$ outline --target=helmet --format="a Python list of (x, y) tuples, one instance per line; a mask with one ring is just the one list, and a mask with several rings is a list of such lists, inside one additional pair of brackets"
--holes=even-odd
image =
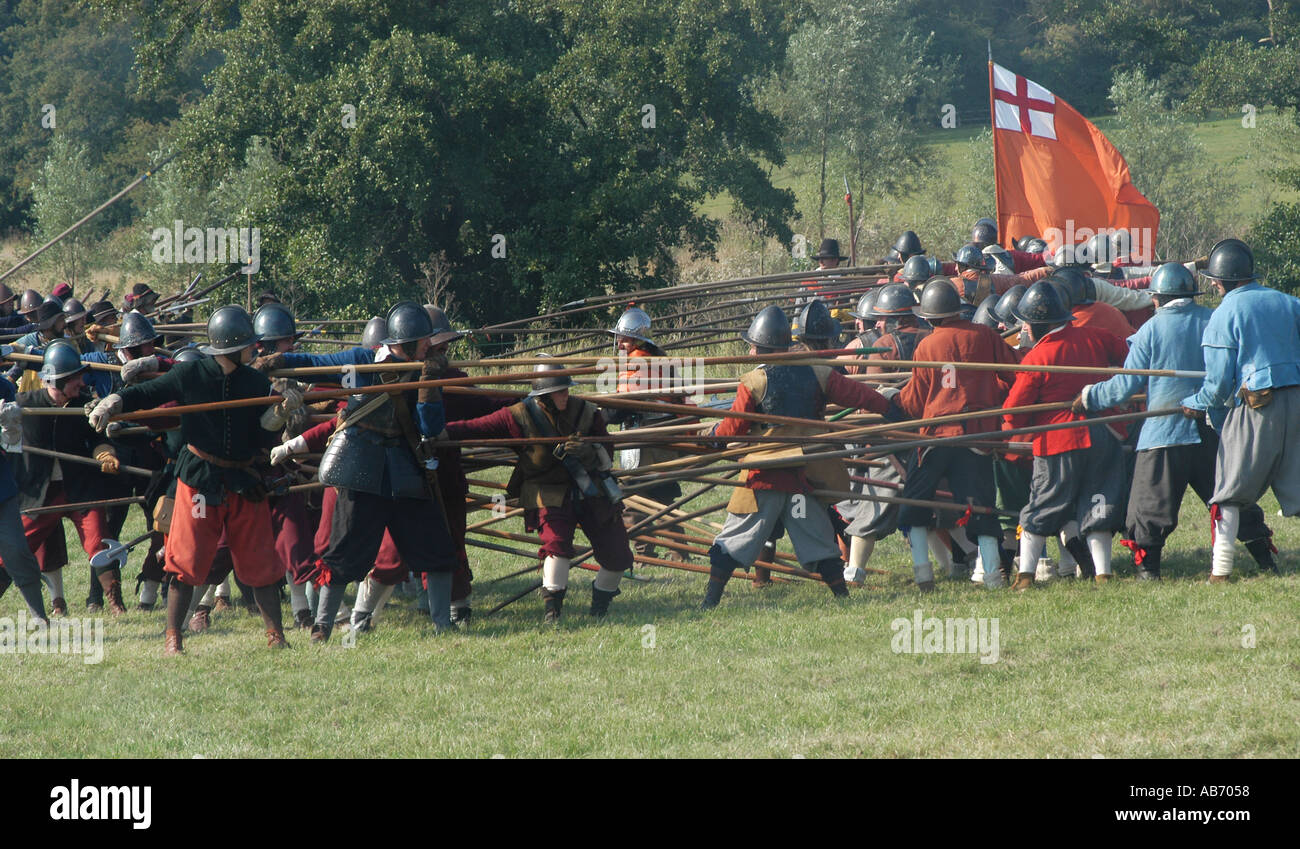
[(1006, 291), (998, 300), (992, 311), (994, 316), (1004, 325), (1012, 325), (1016, 323), (1013, 311), (1028, 288), (1023, 284), (1016, 284)]
[(431, 304), (423, 304), (424, 308), (429, 317), (432, 324), (434, 333), (431, 341), (431, 345), (439, 345), (452, 342), (465, 337), (467, 334), (453, 329), (449, 320), (444, 311), (440, 308)]
[(915, 255), (920, 255), (926, 253), (918, 236), (914, 231), (906, 230), (898, 238), (893, 247), (893, 251), (897, 253), (900, 260), (905, 260)]
[(1072, 308), (1073, 304), (1071, 288), (1065, 280), (1057, 279), (1053, 279), (1049, 277), (1044, 279), (1056, 290), (1057, 294), (1064, 306), (1068, 309)]
[(40, 330), (48, 330), (64, 315), (62, 301), (52, 296), (40, 304), (33, 315), (28, 316), (29, 320), (37, 325)]
[(1089, 264), (1085, 256), (1087, 249), (1085, 245), (1061, 245), (1054, 254), (1052, 264), (1057, 267), (1076, 266), (1085, 266)]
[(235, 353), (258, 342), (260, 338), (254, 330), (252, 319), (243, 307), (236, 305), (226, 305), (213, 312), (208, 321), (207, 330), (209, 344), (201, 348), (202, 353), (209, 355), (219, 355)]
[(1024, 235), (1015, 241), (1014, 246), (1017, 251), (1026, 252), (1029, 245), (1036, 237), (1029, 235)]
[(1029, 287), (1013, 310), (1013, 316), (1022, 322), (1038, 324), (1057, 324), (1074, 320), (1066, 303), (1062, 300), (1057, 288), (1048, 281), (1038, 281)]
[(1153, 294), (1170, 295), (1176, 295), (1186, 297), (1201, 295), (1194, 276), (1182, 263), (1170, 262), (1163, 264), (1156, 269), (1152, 275), (1148, 291)]
[[(567, 367), (562, 364), (554, 364), (542, 363), (536, 365), (533, 370), (535, 376), (531, 382), (531, 390), (528, 397), (535, 397), (570, 388), (574, 385), (572, 378), (568, 375), (562, 375), (549, 377), (541, 376), (549, 372), (562, 371)], [(540, 354), (539, 357), (548, 357), (550, 354)]]
[(1000, 321), (993, 311), (1000, 299), (997, 295), (990, 294), (979, 306), (974, 315), (972, 320), (978, 324), (983, 324), (997, 331)]
[(387, 337), (382, 340), (383, 345), (392, 345), (417, 341), (434, 335), (433, 323), (428, 313), (420, 304), (408, 300), (398, 302), (388, 312), (386, 318), (386, 327)]
[(1091, 276), (1078, 267), (1068, 266), (1057, 269), (1050, 274), (1047, 279), (1063, 283), (1068, 289), (1071, 306), (1079, 306), (1095, 302), (1095, 284), (1091, 284)]
[(814, 298), (800, 310), (791, 326), (791, 334), (794, 340), (824, 340), (828, 344), (838, 344), (842, 329), (838, 321), (833, 318), (829, 309), (822, 300)]
[(907, 259), (900, 272), (901, 279), (908, 284), (915, 284), (922, 283), (934, 274), (929, 258), (921, 255), (916, 255)]
[(0, 283), (0, 305), (2, 305), (10, 302), (15, 299), (15, 294), (7, 284)]
[(1114, 259), (1111, 238), (1108, 233), (1098, 233), (1092, 237), (1087, 244), (1086, 257), (1094, 266), (1102, 265), (1109, 266)]
[(291, 311), (280, 302), (267, 302), (258, 308), (253, 315), (253, 329), (259, 336), (261, 341), (274, 341), (297, 338), (299, 334), (296, 330), (296, 321)]
[(1254, 262), (1253, 253), (1245, 243), (1235, 238), (1228, 238), (1220, 241), (1214, 245), (1210, 252), (1206, 269), (1202, 272), (1205, 277), (1222, 282), (1245, 282), (1255, 279)]
[(156, 332), (150, 320), (142, 314), (136, 311), (131, 311), (124, 316), (118, 333), (119, 342), (114, 345), (115, 349), (124, 349), (138, 346), (157, 340), (160, 334)]
[(996, 229), (997, 224), (993, 218), (985, 216), (977, 219), (974, 226), (986, 225)]
[(173, 360), (178, 363), (202, 360), (205, 356), (198, 346), (190, 344), (176, 351)]
[(982, 248), (974, 244), (967, 244), (962, 247), (954, 254), (953, 259), (957, 264), (981, 270), (989, 270), (993, 264), (992, 258), (982, 253)]
[(938, 319), (951, 317), (961, 313), (962, 301), (950, 279), (946, 277), (938, 276), (926, 281), (918, 306), (913, 310), (917, 316), (926, 319)]
[(361, 346), (372, 349), (379, 347), (387, 333), (387, 327), (385, 319), (381, 317), (375, 316), (370, 319), (366, 324), (362, 333)]
[(763, 309), (753, 319), (748, 329), (742, 336), (743, 340), (756, 346), (774, 349), (788, 349), (791, 344), (791, 325), (784, 311), (776, 304)]
[(894, 283), (886, 286), (882, 289), (874, 304), (870, 317), (879, 320), (914, 314), (913, 310), (918, 304), (916, 297), (908, 286), (903, 283)]
[(859, 298), (855, 311), (850, 311), (849, 314), (853, 318), (864, 321), (875, 321), (871, 314), (874, 305), (883, 287), (877, 286), (873, 286)]
[(650, 316), (642, 309), (635, 307), (630, 307), (618, 319), (614, 328), (608, 332), (617, 337), (621, 336), (652, 344), (655, 342), (649, 335), (652, 322)]
[(85, 318), (89, 312), (80, 300), (70, 296), (63, 304), (63, 313), (66, 320), (70, 323)]
[(18, 312), (23, 315), (27, 315), (36, 311), (44, 299), (40, 293), (33, 289), (29, 289), (24, 292), (19, 301)]
[(68, 340), (56, 340), (48, 345), (44, 351), (39, 376), (43, 381), (52, 381), (72, 376), (90, 368), (82, 362), (80, 354), (76, 347)]
[(997, 243), (997, 226), (991, 219), (983, 218), (974, 225), (971, 236), (971, 240), (976, 246), (981, 248), (988, 245)]
[(1040, 254), (1047, 250), (1047, 243), (1039, 237), (1030, 237), (1022, 251), (1030, 253)]

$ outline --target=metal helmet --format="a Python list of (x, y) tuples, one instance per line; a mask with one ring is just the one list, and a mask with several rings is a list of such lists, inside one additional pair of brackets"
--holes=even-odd
[(612, 330), (606, 331), (616, 337), (626, 337), (654, 345), (654, 341), (649, 335), (652, 322), (651, 317), (643, 310), (637, 307), (630, 307), (620, 316)]
[(996, 330), (999, 328), (1000, 321), (993, 311), (1000, 299), (998, 295), (989, 294), (976, 310), (972, 319), (974, 323), (982, 324)]
[(1097, 233), (1087, 242), (1086, 257), (1094, 266), (1103, 265), (1109, 266), (1114, 260), (1113, 248), (1110, 235), (1106, 233)]
[(1029, 235), (1022, 236), (1014, 242), (1014, 246), (1017, 251), (1021, 251), (1023, 252), (1028, 250), (1028, 244), (1037, 237)]
[(1205, 277), (1222, 282), (1245, 282), (1255, 279), (1253, 251), (1242, 241), (1234, 238), (1228, 238), (1220, 241), (1213, 246), (1210, 252), (1206, 268), (1202, 272)]
[(962, 307), (962, 300), (950, 278), (939, 276), (926, 281), (918, 305), (914, 310), (915, 315), (928, 320), (947, 318), (960, 314)]
[(1013, 310), (1028, 289), (1024, 284), (1016, 284), (1000, 296), (992, 311), (994, 316), (1003, 324), (1009, 326), (1016, 323)]
[(791, 327), (792, 338), (797, 341), (822, 340), (831, 345), (838, 344), (842, 330), (838, 321), (834, 319), (828, 307), (820, 299), (814, 298), (800, 310)]
[(243, 307), (236, 305), (226, 305), (213, 312), (208, 321), (207, 330), (209, 344), (201, 348), (202, 353), (213, 356), (235, 353), (255, 344), (261, 339), (254, 330), (252, 319)]
[(791, 346), (791, 324), (782, 308), (773, 304), (763, 309), (755, 316), (746, 332), (741, 336), (744, 341), (759, 347), (784, 350)]
[(1063, 302), (1057, 288), (1048, 281), (1038, 281), (1029, 287), (1013, 310), (1013, 316), (1019, 321), (1035, 324), (1057, 324), (1074, 320), (1067, 304)]
[(88, 311), (81, 301), (74, 297), (70, 297), (63, 303), (63, 313), (66, 320), (69, 324), (80, 319), (84, 319), (87, 315)]
[(173, 357), (174, 362), (178, 363), (202, 360), (205, 356), (199, 347), (191, 343), (176, 351)]
[(0, 305), (4, 305), (14, 300), (15, 294), (7, 284), (0, 283)]
[(367, 322), (362, 333), (361, 346), (372, 349), (378, 348), (387, 334), (387, 325), (384, 317), (374, 316)]
[(972, 243), (981, 248), (988, 245), (997, 243), (997, 229), (996, 224), (989, 219), (985, 218), (976, 223), (972, 230), (971, 239)]
[(1088, 262), (1084, 255), (1086, 251), (1086, 247), (1082, 245), (1062, 245), (1054, 253), (1052, 264), (1057, 267), (1080, 266), (1087, 266)]
[(62, 301), (52, 296), (40, 304), (33, 315), (28, 316), (30, 322), (37, 324), (39, 330), (49, 330), (64, 315)]
[(22, 295), (19, 300), (18, 312), (23, 315), (27, 315), (36, 311), (44, 300), (44, 298), (40, 293), (33, 289), (28, 289)]
[(114, 346), (115, 350), (136, 347), (157, 340), (160, 335), (155, 330), (150, 319), (137, 311), (131, 311), (124, 316), (118, 333), (119, 341)]
[(289, 308), (278, 302), (268, 302), (259, 307), (253, 314), (253, 329), (259, 336), (261, 341), (270, 342), (286, 339), (296, 338), (298, 335), (295, 318)]
[(905, 283), (894, 283), (885, 286), (877, 298), (872, 309), (871, 317), (878, 320), (895, 318), (908, 315), (913, 315), (913, 309), (918, 305), (918, 301), (910, 288)]
[(982, 248), (974, 243), (962, 246), (953, 256), (953, 261), (960, 265), (980, 270), (991, 270), (993, 263), (992, 258), (982, 253)]
[(1182, 264), (1174, 262), (1170, 262), (1160, 265), (1152, 274), (1148, 291), (1153, 294), (1193, 297), (1202, 294), (1196, 282), (1194, 275)]
[(1080, 268), (1071, 266), (1057, 269), (1050, 274), (1047, 279), (1063, 283), (1068, 289), (1072, 306), (1086, 305), (1095, 301), (1095, 285), (1090, 286), (1091, 276)]
[(991, 217), (985, 216), (977, 219), (974, 226), (987, 225), (996, 229), (996, 221)]
[(393, 345), (417, 341), (434, 335), (433, 323), (423, 306), (412, 301), (407, 300), (398, 302), (388, 312), (386, 318), (386, 337), (381, 342), (385, 345)]
[(855, 311), (850, 311), (849, 315), (857, 320), (868, 321), (875, 321), (871, 314), (874, 304), (878, 297), (883, 287), (879, 286), (874, 286), (869, 289), (859, 298)]
[(893, 247), (893, 251), (897, 253), (900, 260), (904, 261), (912, 256), (924, 254), (925, 252), (918, 235), (914, 231), (906, 230), (899, 237), (896, 241)]
[(933, 276), (933, 271), (929, 258), (921, 255), (916, 255), (907, 259), (900, 272), (900, 276), (904, 282), (914, 285), (921, 283)]
[[(531, 382), (531, 390), (528, 397), (536, 397), (572, 387), (574, 383), (570, 375), (544, 376), (549, 372), (562, 371), (567, 367), (562, 364), (540, 363), (533, 368), (534, 377)], [(549, 354), (539, 354), (538, 357), (549, 357)]]
[(434, 333), (431, 339), (431, 344), (436, 346), (458, 340), (465, 337), (466, 333), (454, 330), (444, 310), (432, 304), (425, 303), (423, 306), (431, 321)]
[(44, 381), (53, 381), (72, 376), (90, 368), (82, 362), (80, 353), (74, 345), (68, 340), (54, 340), (44, 350), (39, 376)]
[(1031, 237), (1027, 242), (1024, 251), (1030, 253), (1040, 254), (1046, 251), (1048, 247), (1046, 241), (1039, 237)]
[(1045, 279), (1056, 291), (1064, 306), (1068, 309), (1072, 308), (1073, 304), (1071, 288), (1065, 280), (1054, 280), (1049, 277)]

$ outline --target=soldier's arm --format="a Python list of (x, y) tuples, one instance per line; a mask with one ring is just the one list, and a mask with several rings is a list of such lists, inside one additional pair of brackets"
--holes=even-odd
[(445, 426), (450, 439), (493, 438), (523, 438), (523, 433), (519, 428), (508, 408), (502, 408), (494, 412), (474, 419), (448, 422)]
[[(1094, 412), (1117, 406), (1127, 401), (1134, 395), (1146, 388), (1148, 382), (1146, 377), (1134, 375), (1115, 375), (1102, 382), (1084, 387), (1082, 393), (1085, 408), (1090, 412)], [(1145, 335), (1140, 335), (1130, 350), (1124, 364), (1125, 369), (1150, 369), (1150, 356)]]
[[(747, 434), (751, 427), (751, 422), (743, 419), (735, 418), (724, 418), (713, 428), (713, 433), (719, 436), (727, 437)], [(745, 412), (758, 412), (757, 404), (749, 390), (742, 382), (738, 387), (736, 396), (730, 409), (734, 411)]]
[[(1040, 396), (1043, 373), (1035, 372), (1020, 372), (1004, 403), (1003, 408), (1007, 409), (1031, 405), (1037, 402)], [(1004, 415), (1004, 425), (1014, 429), (1031, 425), (1032, 414), (1021, 413)]]
[(1233, 393), (1237, 390), (1236, 381), (1237, 367), (1236, 363), (1237, 348), (1203, 345), (1206, 373), (1202, 386), (1198, 392), (1182, 400), (1182, 405), (1195, 410), (1205, 410), (1230, 407)]
[(191, 371), (189, 363), (183, 363), (154, 379), (121, 389), (117, 394), (122, 400), (121, 412), (129, 412), (142, 409), (151, 409), (169, 401), (184, 403), (186, 385), (185, 378)]
[(826, 395), (833, 402), (843, 407), (861, 409), (883, 414), (889, 409), (890, 403), (884, 396), (864, 383), (850, 380), (831, 370), (827, 376)]

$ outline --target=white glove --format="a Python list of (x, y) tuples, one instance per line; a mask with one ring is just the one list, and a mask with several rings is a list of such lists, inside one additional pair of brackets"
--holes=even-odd
[(157, 376), (159, 369), (159, 361), (156, 355), (129, 360), (122, 366), (120, 374), (123, 383), (127, 385), (133, 385), (137, 383)]
[(260, 420), (261, 427), (266, 430), (275, 431), (282, 428), (293, 412), (303, 406), (303, 393), (297, 381), (278, 379), (272, 382), (272, 387), (281, 395), (281, 400), (264, 412)]
[(271, 465), (280, 465), (294, 455), (306, 453), (308, 449), (304, 436), (299, 435), (288, 441), (271, 449), (270, 460)]
[(113, 393), (99, 402), (89, 414), (88, 419), (91, 426), (95, 431), (104, 432), (110, 418), (121, 411), (123, 406), (123, 400), (119, 394)]

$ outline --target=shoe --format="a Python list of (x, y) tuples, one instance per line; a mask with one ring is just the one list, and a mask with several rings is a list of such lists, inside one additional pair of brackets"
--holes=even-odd
[(65, 617), (68, 611), (65, 599), (61, 597), (52, 598), (51, 605), (51, 617)]
[(94, 602), (88, 602), (86, 606), (86, 611), (89, 613), (95, 613), (102, 612), (103, 608), (102, 604)]
[(1104, 584), (1110, 582), (1112, 577), (1110, 574), (1096, 573), (1094, 576), (1095, 583), (1100, 584)]
[(592, 617), (602, 618), (608, 614), (609, 606), (613, 598), (621, 592), (620, 590), (606, 591), (598, 589), (593, 586), (590, 613)]
[(1217, 584), (1228, 583), (1229, 579), (1229, 576), (1223, 575), (1215, 575), (1211, 574), (1207, 582), (1209, 584)]
[(563, 604), (567, 589), (549, 591), (543, 588), (542, 593), (545, 608), (544, 625), (557, 625), (561, 617)]
[(1031, 572), (1019, 572), (1014, 582), (1010, 588), (1017, 591), (1022, 591), (1030, 589), (1035, 584), (1035, 575)]
[(846, 565), (843, 570), (843, 578), (845, 582), (864, 583), (867, 573), (862, 567), (855, 567)]
[(931, 581), (916, 582), (916, 587), (920, 592), (925, 593), (933, 592), (935, 588), (935, 583), (932, 579)]
[(773, 582), (771, 578), (771, 570), (764, 567), (754, 566), (754, 576), (752, 580), (752, 586), (755, 588), (762, 588), (771, 586)]
[(165, 636), (164, 656), (176, 656), (184, 653), (182, 637), (180, 630), (167, 629)]
[(367, 633), (371, 631), (373, 627), (372, 617), (371, 613), (357, 612), (355, 621), (352, 622), (351, 627), (354, 632), (359, 633)]
[(275, 649), (287, 649), (291, 648), (281, 628), (269, 628), (266, 630), (268, 641), (268, 647)]
[(328, 642), (331, 633), (323, 626), (318, 624), (313, 624), (311, 628), (310, 639), (313, 644), (322, 644)]
[(348, 605), (342, 605), (335, 619), (335, 625), (346, 624), (351, 621), (352, 611)]
[(114, 579), (106, 589), (105, 597), (110, 613), (114, 616), (120, 616), (127, 613), (122, 594), (120, 581)]
[(982, 582), (984, 587), (991, 590), (1002, 589), (1006, 587), (1006, 582), (1000, 570), (984, 574)]
[(469, 626), (471, 620), (472, 610), (469, 605), (461, 607), (452, 607), (451, 612), (451, 617), (453, 625), (463, 630)]
[(231, 610), (235, 607), (226, 596), (217, 596), (213, 608), (214, 611), (221, 612)]
[(189, 631), (196, 633), (200, 633), (207, 630), (210, 626), (211, 622), (210, 617), (211, 608), (207, 605), (199, 604), (189, 622)]
[(155, 609), (155, 604), (153, 603), (139, 602), (137, 605), (137, 610), (142, 612), (146, 612), (151, 611)]
[(295, 612), (295, 627), (302, 629), (311, 629), (314, 624), (314, 620), (309, 609), (303, 609)]
[(1136, 576), (1139, 581), (1161, 581), (1161, 574), (1157, 571), (1139, 568), (1137, 572)]

